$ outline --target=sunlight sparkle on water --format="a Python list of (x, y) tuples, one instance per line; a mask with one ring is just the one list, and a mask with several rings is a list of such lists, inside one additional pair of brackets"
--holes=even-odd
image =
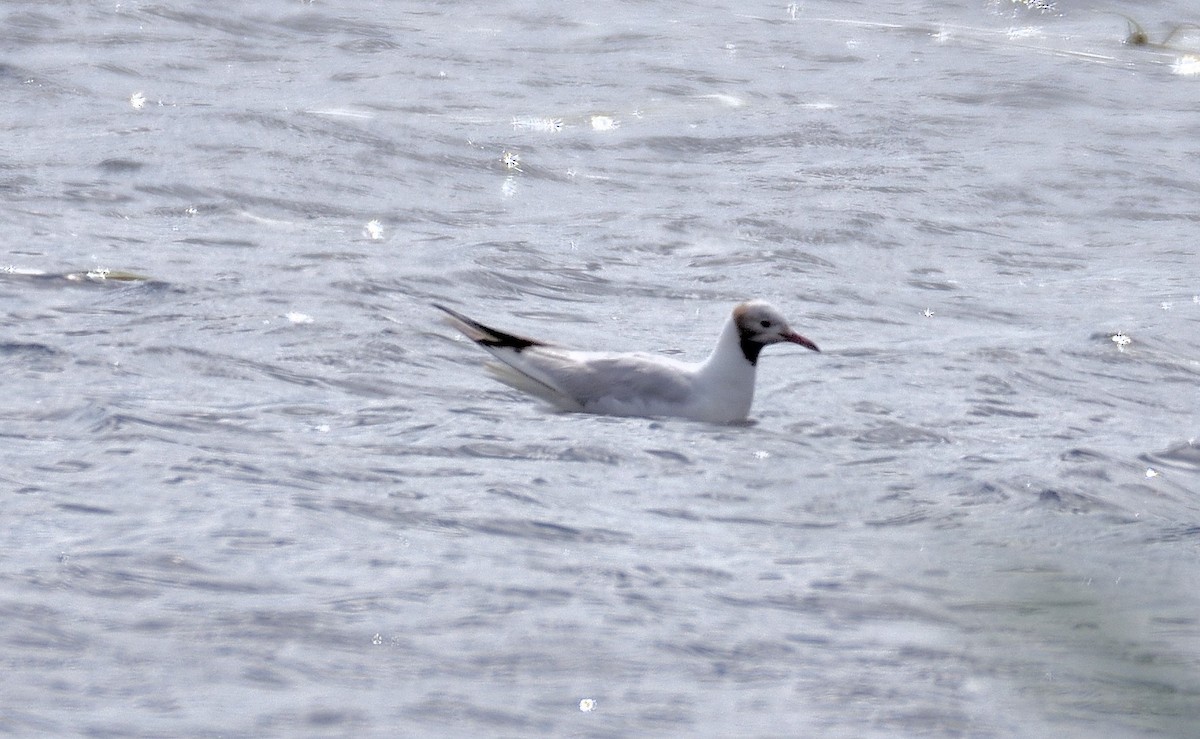
[(617, 128), (620, 123), (613, 118), (605, 115), (593, 115), (590, 120), (593, 130), (600, 131), (608, 131)]
[(563, 127), (563, 122), (561, 118), (543, 117), (524, 117), (520, 118), (514, 117), (512, 121), (513, 130), (528, 130), (538, 132), (546, 132), (553, 133), (560, 132)]
[(1175, 60), (1172, 65), (1172, 72), (1179, 75), (1188, 76), (1195, 76), (1200, 75), (1200, 56), (1189, 54), (1180, 57)]

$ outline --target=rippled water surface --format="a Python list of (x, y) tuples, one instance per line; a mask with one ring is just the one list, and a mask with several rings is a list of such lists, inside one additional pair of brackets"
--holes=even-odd
[[(3, 562), (0, 566), (0, 732), (20, 735), (165, 736), (1193, 736), (1200, 714), (1200, 226), (1200, 32), (1190, 3), (1013, 2), (484, 4), (265, 1), (260, 3), (2, 3), (1, 306)], [(750, 296), (771, 299), (824, 353), (773, 347), (763, 356), (752, 424), (728, 426), (554, 413), (485, 378), (481, 353), (435, 319), (433, 299), (511, 330), (587, 347), (656, 350), (695, 360), (705, 355), (731, 305)], [(1133, 26), (1140, 22), (1149, 44), (1124, 43)]]

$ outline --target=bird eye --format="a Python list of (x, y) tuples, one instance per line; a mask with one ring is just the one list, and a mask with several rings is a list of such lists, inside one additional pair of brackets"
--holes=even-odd
[(762, 328), (770, 328), (772, 324), (773, 323), (769, 320), (762, 320), (760, 324)]

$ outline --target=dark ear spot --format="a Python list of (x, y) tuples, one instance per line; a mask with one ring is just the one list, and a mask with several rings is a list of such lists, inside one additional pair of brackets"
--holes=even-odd
[(764, 328), (770, 328), (772, 324), (773, 323), (769, 320), (765, 320), (765, 319), (760, 322), (761, 327)]
[(752, 366), (756, 366), (757, 360), (760, 353), (765, 346), (749, 337), (743, 337), (740, 342), (740, 347), (745, 358)]

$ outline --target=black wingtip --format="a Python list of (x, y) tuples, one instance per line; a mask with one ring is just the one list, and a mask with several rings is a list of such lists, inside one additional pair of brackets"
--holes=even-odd
[(430, 305), (435, 308), (446, 313), (462, 321), (465, 317), (449, 308), (437, 302), (431, 302)]
[(518, 352), (531, 346), (544, 346), (545, 344), (541, 342), (505, 332), (492, 328), (438, 303), (431, 303), (432, 306), (446, 313), (459, 324), (459, 329), (473, 341), (483, 346), (493, 348), (505, 348), (514, 350)]

